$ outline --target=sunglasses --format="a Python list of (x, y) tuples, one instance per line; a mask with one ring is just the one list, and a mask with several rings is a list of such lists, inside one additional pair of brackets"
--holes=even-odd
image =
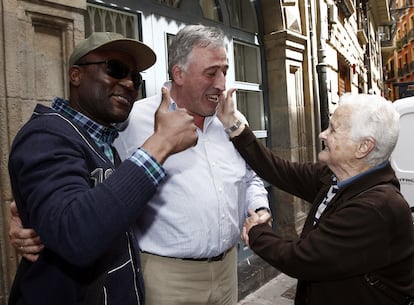
[(106, 64), (106, 73), (110, 76), (116, 79), (123, 79), (130, 75), (133, 85), (136, 90), (140, 90), (139, 89), (142, 83), (142, 78), (139, 72), (135, 71), (131, 71), (129, 67), (125, 64), (117, 60), (104, 60), (106, 61), (91, 62), (79, 63), (78, 66), (95, 65)]

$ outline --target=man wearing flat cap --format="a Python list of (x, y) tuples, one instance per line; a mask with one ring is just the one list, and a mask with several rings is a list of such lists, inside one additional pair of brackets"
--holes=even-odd
[(119, 305), (143, 304), (143, 288), (140, 266), (138, 246), (129, 229), (139, 216), (166, 175), (162, 165), (168, 156), (192, 146), (197, 142), (197, 134), (193, 119), (184, 109), (168, 112), (169, 92), (163, 87), (163, 100), (155, 115), (155, 132), (128, 159), (121, 163), (112, 143), (118, 134), (117, 124), (125, 121), (137, 97), (141, 79), (140, 72), (152, 66), (156, 58), (154, 52), (147, 46), (136, 40), (127, 39), (116, 33), (95, 33), (76, 46), (69, 60), (70, 99), (54, 98), (51, 108), (37, 104), (32, 116), (15, 137), (9, 158), (9, 171), (13, 193), (23, 226), (36, 230), (45, 247), (35, 262), (22, 258), (10, 295), (9, 304), (30, 305), (92, 305), (96, 304)]

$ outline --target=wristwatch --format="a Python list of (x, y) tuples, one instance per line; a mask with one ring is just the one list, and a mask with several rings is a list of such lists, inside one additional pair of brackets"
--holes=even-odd
[(225, 132), (229, 135), (236, 130), (242, 125), (242, 122), (240, 120), (236, 120), (233, 125), (228, 128), (225, 129)]
[(260, 211), (265, 210), (271, 215), (272, 215), (271, 210), (269, 208), (265, 207), (261, 207), (257, 209), (256, 208), (255, 213), (256, 213)]

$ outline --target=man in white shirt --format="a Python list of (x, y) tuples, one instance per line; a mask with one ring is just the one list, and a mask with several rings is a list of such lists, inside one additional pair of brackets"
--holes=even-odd
[[(171, 99), (170, 110), (174, 111), (175, 107), (185, 108), (194, 118), (199, 137), (197, 145), (180, 153), (171, 156), (164, 164), (168, 177), (152, 199), (143, 215), (137, 222), (136, 233), (142, 252), (142, 261), (147, 305), (184, 305), (207, 304), (228, 305), (237, 303), (237, 251), (235, 247), (248, 209), (268, 211), (267, 193), (262, 182), (248, 166), (234, 148), (220, 121), (215, 114), (218, 99), (225, 90), (225, 79), (228, 67), (228, 62), (223, 33), (218, 29), (198, 25), (184, 27), (174, 39), (169, 51), (169, 71), (172, 81), (165, 84), (170, 89)], [(158, 95), (136, 102), (129, 117), (129, 125), (114, 143), (123, 159), (132, 153), (154, 131), (154, 114), (161, 101), (162, 96)]]

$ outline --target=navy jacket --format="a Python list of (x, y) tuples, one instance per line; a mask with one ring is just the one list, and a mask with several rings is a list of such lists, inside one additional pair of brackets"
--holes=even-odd
[(90, 305), (91, 300), (86, 304), (86, 298), (92, 298), (95, 304), (122, 305), (130, 305), (143, 304), (143, 285), (140, 271), (138, 246), (135, 240), (129, 232), (129, 228), (139, 216), (148, 201), (155, 192), (155, 186), (143, 169), (128, 160), (122, 163), (115, 172), (111, 162), (98, 147), (86, 132), (68, 119), (45, 106), (38, 105), (31, 118), (18, 133), (13, 143), (9, 161), (9, 170), (13, 193), (24, 226), (34, 228), (41, 238), (45, 246), (38, 260), (27, 268), (16, 285), (21, 294), (18, 304), (33, 305)]
[(298, 279), (295, 305), (402, 305), (377, 289), (368, 285), (364, 278), (364, 274), (374, 274), (394, 290), (404, 295), (414, 297), (414, 230), (409, 206), (398, 190), (399, 184), (394, 172), (389, 164), (382, 168), (367, 174), (341, 188), (322, 214), (317, 225), (313, 225), (314, 216), (319, 205), (330, 186), (332, 173), (327, 166), (319, 163), (296, 163), (281, 159), (257, 141), (253, 133), (247, 127), (240, 136), (234, 138), (233, 142), (240, 153), (257, 174), (278, 188), (312, 203), (300, 240), (289, 240), (278, 237), (267, 224), (255, 226), (249, 232), (250, 247), (269, 263), (283, 272)]

